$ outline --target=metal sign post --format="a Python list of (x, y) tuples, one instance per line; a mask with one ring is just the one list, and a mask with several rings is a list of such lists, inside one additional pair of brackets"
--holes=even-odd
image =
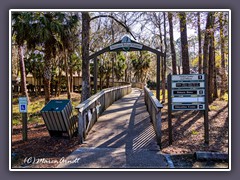
[(28, 102), (27, 97), (19, 97), (19, 112), (22, 113), (22, 137), (23, 141), (27, 141), (27, 108)]
[(183, 110), (197, 110), (204, 111), (204, 131), (205, 131), (204, 135), (205, 143), (209, 145), (209, 138), (208, 105), (208, 92), (207, 75), (205, 74), (191, 74), (177, 75), (173, 75), (169, 74), (168, 77), (168, 116), (169, 138), (169, 143), (171, 146), (172, 142), (172, 122), (171, 118), (172, 114), (172, 111)]

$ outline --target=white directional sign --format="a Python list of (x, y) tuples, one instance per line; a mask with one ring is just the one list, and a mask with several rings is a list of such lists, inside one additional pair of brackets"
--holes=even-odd
[(192, 90), (186, 89), (182, 89), (178, 90), (172, 90), (172, 95), (177, 96), (188, 96), (186, 95), (192, 96), (205, 95), (205, 90), (203, 89)]
[(182, 102), (180, 103), (185, 103), (192, 102), (190, 103), (201, 102), (201, 103), (205, 102), (205, 97), (173, 97), (172, 100), (173, 103), (177, 103)]
[(27, 112), (27, 106), (28, 102), (26, 97), (19, 97), (19, 112)]
[(172, 84), (172, 88), (203, 88), (205, 87), (205, 83), (203, 82), (192, 82), (188, 81), (190, 82), (173, 82)]
[(194, 75), (188, 74), (190, 75), (172, 75), (172, 81), (186, 81), (201, 80), (205, 80), (205, 78), (204, 74), (192, 74)]
[(172, 109), (177, 110), (204, 110), (205, 108), (205, 104), (173, 104), (172, 107)]

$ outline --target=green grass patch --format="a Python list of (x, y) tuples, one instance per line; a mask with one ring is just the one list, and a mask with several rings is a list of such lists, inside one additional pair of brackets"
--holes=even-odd
[(20, 113), (12, 113), (12, 125), (20, 125), (21, 123), (21, 119), (22, 117)]

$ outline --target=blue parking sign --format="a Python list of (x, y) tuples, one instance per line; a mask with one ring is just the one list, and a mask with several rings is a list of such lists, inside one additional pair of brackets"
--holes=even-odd
[(26, 112), (27, 112), (27, 104), (19, 104), (19, 110), (21, 113)]
[(26, 105), (24, 104), (25, 105), (21, 105), (21, 110), (24, 111), (26, 110)]

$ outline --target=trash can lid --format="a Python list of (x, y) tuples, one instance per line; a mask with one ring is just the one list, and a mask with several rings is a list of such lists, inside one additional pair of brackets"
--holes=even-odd
[(71, 101), (67, 99), (68, 100), (50, 100), (44, 107), (40, 112), (53, 111), (62, 111), (65, 107), (65, 106)]

